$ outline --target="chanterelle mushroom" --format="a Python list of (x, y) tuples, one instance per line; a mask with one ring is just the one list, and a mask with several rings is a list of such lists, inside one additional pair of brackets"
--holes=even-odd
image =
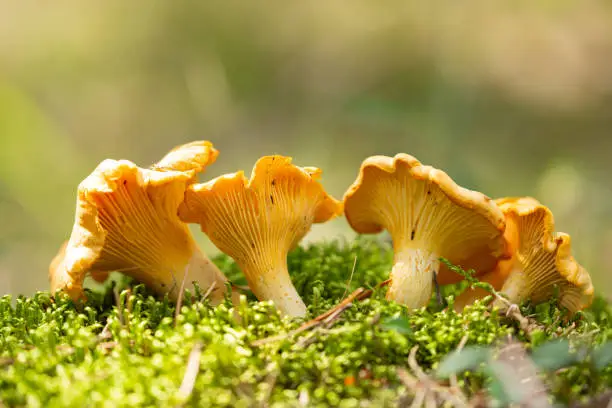
[[(553, 297), (556, 287), (559, 289), (559, 303), (573, 313), (590, 305), (593, 297), (593, 288), (590, 275), (571, 255), (571, 247), (570, 236), (564, 233), (554, 233), (554, 217), (549, 209), (531, 197), (505, 198), (495, 201), (506, 216), (507, 230), (506, 237), (512, 250), (512, 258), (500, 264), (495, 270), (484, 276), (482, 280), (491, 282), (496, 288), (502, 284), (501, 293), (505, 294), (511, 302), (517, 303), (528, 299), (535, 303), (543, 302)], [(479, 292), (472, 293), (466, 292), (458, 297), (458, 304), (462, 306), (483, 295)]]
[(462, 279), (440, 263), (440, 258), (444, 257), (456, 265), (482, 272), (491, 270), (505, 253), (503, 234), (505, 226), (503, 214), (491, 200), (483, 194), (460, 187), (445, 173), (430, 166), (423, 165), (415, 158), (406, 154), (399, 154), (394, 157), (374, 156), (368, 158), (363, 162), (357, 179), (344, 195), (345, 215), (352, 228), (359, 233), (378, 233), (384, 229), (388, 230), (393, 240), (394, 252), (394, 264), (390, 275), (391, 281), (386, 297), (412, 308), (418, 308), (427, 304), (432, 292), (432, 282), (437, 272), (441, 283), (448, 283)]
[[(49, 271), (49, 276), (51, 283), (51, 287), (54, 288), (62, 286), (61, 282), (55, 282), (53, 281), (63, 277), (66, 278), (66, 276), (60, 273), (57, 273), (66, 255), (66, 248), (69, 242), (67, 239), (62, 245), (56, 256), (52, 260), (50, 264)], [(87, 274), (90, 276), (97, 282), (102, 283), (106, 281), (110, 275), (110, 271), (91, 271)]]
[(191, 185), (186, 192), (184, 203), (179, 207), (179, 217), (186, 222), (197, 223), (219, 249), (234, 259), (245, 275), (251, 289), (259, 300), (272, 300), (282, 313), (292, 316), (305, 316), (306, 308), (291, 281), (288, 271), (286, 257), (288, 252), (295, 247), (310, 229), (312, 224), (326, 221), (342, 213), (342, 204), (327, 194), (319, 182), (321, 172), (318, 168), (294, 166), (290, 158), (281, 156), (266, 156), (259, 159), (253, 168), (250, 180), (246, 179), (242, 171), (222, 176), (205, 183)]
[(152, 169), (143, 169), (126, 160), (105, 160), (79, 185), (75, 223), (69, 241), (52, 262), (50, 268), (51, 291), (64, 290), (75, 300), (83, 297), (83, 282), (88, 273), (103, 279), (105, 272), (118, 271), (130, 276), (145, 284), (160, 294), (169, 293), (171, 297), (176, 297), (184, 277), (186, 284), (197, 282), (204, 290), (215, 284), (210, 301), (215, 302), (222, 300), (227, 279), (197, 246), (187, 225), (180, 221), (177, 214), (179, 204), (183, 201), (186, 188), (195, 180), (195, 174), (214, 162), (218, 154), (209, 142), (194, 142), (175, 149)]

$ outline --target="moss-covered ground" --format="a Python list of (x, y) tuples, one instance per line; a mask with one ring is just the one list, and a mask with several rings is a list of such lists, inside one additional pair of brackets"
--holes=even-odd
[[(479, 303), (458, 314), (433, 299), (428, 308), (408, 314), (401, 306), (384, 300), (384, 288), (374, 290), (373, 294), (306, 330), (295, 332), (303, 323), (330, 309), (359, 287), (372, 288), (386, 279), (392, 260), (391, 248), (373, 241), (359, 240), (354, 243), (328, 242), (294, 250), (288, 261), (295, 285), (309, 307), (310, 315), (306, 320), (281, 318), (272, 305), (255, 301), (248, 295), (234, 310), (229, 301), (215, 308), (209, 306), (203, 292), (185, 293), (178, 315), (174, 303), (151, 296), (142, 286), (109, 285), (104, 293), (90, 293), (87, 304), (77, 306), (63, 296), (51, 297), (45, 291), (30, 297), (0, 298), (0, 405), (41, 407), (242, 406), (394, 406), (408, 404), (415, 398), (449, 404), (469, 400), (473, 404), (500, 405), (530, 397), (524, 393), (528, 387), (495, 374), (495, 358), (510, 338), (520, 341), (538, 367), (545, 390), (552, 404), (566, 405), (590, 399), (612, 388), (612, 307), (598, 297), (591, 308), (569, 320), (552, 302), (535, 307), (521, 304), (520, 313), (531, 321), (530, 329), (522, 330), (519, 321)], [(215, 260), (231, 279), (241, 284), (239, 270), (223, 255)], [(446, 301), (452, 305), (452, 296), (466, 284), (442, 288)], [(454, 371), (459, 390), (448, 386), (455, 384)], [(411, 349), (415, 358), (408, 364)]]

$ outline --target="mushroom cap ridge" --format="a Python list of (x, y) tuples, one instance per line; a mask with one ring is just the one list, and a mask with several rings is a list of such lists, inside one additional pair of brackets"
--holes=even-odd
[(451, 201), (460, 206), (472, 209), (486, 218), (499, 230), (503, 232), (505, 228), (505, 219), (502, 212), (489, 197), (479, 192), (467, 189), (458, 185), (443, 171), (427, 165), (423, 165), (413, 156), (403, 153), (399, 153), (393, 157), (377, 155), (366, 158), (362, 163), (357, 180), (352, 184), (344, 195), (345, 215), (352, 228), (359, 233), (379, 233), (385, 229), (382, 225), (374, 224), (358, 223), (352, 219), (350, 211), (346, 209), (348, 201), (358, 193), (364, 182), (364, 175), (370, 169), (378, 169), (389, 174), (393, 174), (401, 167), (406, 168), (414, 179), (419, 180), (429, 181), (437, 185)]

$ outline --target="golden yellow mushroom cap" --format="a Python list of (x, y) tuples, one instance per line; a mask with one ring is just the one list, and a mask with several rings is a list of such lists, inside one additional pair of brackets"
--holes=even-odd
[[(66, 251), (69, 241), (67, 240), (61, 245), (60, 249), (56, 255), (52, 260), (49, 267), (49, 279), (51, 283), (51, 287), (54, 288), (65, 287), (67, 282), (62, 283), (61, 280), (63, 279), (62, 274), (65, 273), (64, 259), (66, 255)], [(96, 282), (103, 283), (108, 277), (111, 272), (102, 271), (90, 271), (89, 274)], [(63, 277), (67, 279), (67, 276)]]
[[(177, 212), (188, 184), (192, 182), (195, 173), (205, 168), (205, 163), (197, 163), (192, 149), (191, 162), (184, 159), (190, 157), (189, 153), (182, 154), (183, 162), (177, 160), (172, 163), (185, 171), (143, 169), (126, 160), (105, 160), (79, 185), (75, 221), (71, 235), (64, 252), (60, 251), (50, 268), (52, 292), (63, 289), (76, 299), (82, 297), (84, 276), (91, 273), (96, 274), (113, 271), (123, 272), (146, 284), (159, 293), (168, 293), (176, 297), (183, 277), (204, 284), (224, 278), (218, 270), (198, 249), (187, 226), (179, 220)], [(215, 155), (199, 155), (202, 160), (214, 159)], [(175, 149), (175, 157), (179, 156), (179, 151)], [(219, 284), (220, 292), (225, 289)]]
[(252, 242), (258, 245), (271, 242), (288, 251), (308, 232), (312, 224), (324, 222), (342, 213), (342, 204), (327, 194), (318, 180), (321, 173), (318, 168), (293, 166), (291, 157), (275, 156), (263, 156), (256, 162), (249, 181), (242, 171), (218, 177), (208, 182), (190, 186), (186, 192), (185, 201), (179, 210), (180, 218), (186, 222), (199, 223), (202, 229), (223, 252), (230, 254), (249, 254)]
[[(327, 194), (319, 181), (321, 172), (318, 168), (294, 166), (290, 157), (276, 155), (262, 157), (256, 163), (248, 181), (242, 171), (218, 177), (206, 183), (191, 185), (187, 190), (184, 203), (179, 207), (179, 216), (183, 221), (201, 224), (202, 229), (219, 249), (233, 258), (241, 268), (256, 296), (261, 300), (273, 298), (282, 311), (284, 299), (278, 299), (279, 295), (294, 299), (297, 295), (290, 282), (286, 268), (286, 255), (306, 234), (314, 223), (324, 222), (342, 213), (342, 204)], [(294, 314), (290, 309), (285, 313)]]
[[(417, 159), (407, 154), (399, 153), (395, 157), (375, 156), (367, 158), (362, 164), (357, 179), (344, 195), (345, 216), (353, 229), (359, 233), (377, 233), (386, 229), (391, 234), (396, 252), (406, 248), (423, 248), (447, 259), (454, 264), (481, 273), (493, 269), (500, 258), (506, 255), (503, 233), (505, 228), (504, 215), (495, 203), (482, 193), (466, 189), (456, 184), (445, 172), (420, 163)], [(460, 276), (448, 270), (444, 265), (439, 265), (438, 282), (444, 284), (461, 280)]]
[(169, 152), (159, 161), (152, 166), (151, 169), (161, 171), (166, 170), (199, 173), (204, 171), (208, 166), (216, 161), (219, 151), (213, 147), (212, 143), (208, 141), (194, 141), (174, 148)]
[(512, 270), (501, 290), (508, 295), (511, 301), (516, 302), (529, 299), (536, 303), (545, 301), (553, 296), (555, 286), (559, 288), (560, 304), (572, 312), (588, 307), (593, 300), (593, 287), (589, 273), (579, 264), (571, 254), (571, 240), (568, 234), (554, 232), (554, 217), (549, 209), (531, 197), (512, 197), (495, 200), (506, 216), (508, 226), (515, 232), (513, 237), (508, 237), (514, 250), (511, 262)]

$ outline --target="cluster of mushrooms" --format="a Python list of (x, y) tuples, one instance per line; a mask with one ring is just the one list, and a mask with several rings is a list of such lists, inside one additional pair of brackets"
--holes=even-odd
[[(467, 270), (473, 269), (480, 280), (489, 283), (515, 303), (528, 299), (537, 304), (557, 295), (561, 305), (573, 312), (587, 307), (593, 299), (593, 288), (589, 274), (571, 255), (570, 236), (554, 232), (553, 214), (535, 199), (527, 197), (492, 200), (483, 194), (460, 187), (443, 171), (424, 165), (408, 154), (369, 157), (362, 164), (357, 178), (340, 201), (327, 194), (319, 181), (322, 172), (316, 167), (297, 167), (290, 158), (278, 155), (261, 157), (256, 163), (248, 180), (242, 171), (221, 176), (204, 183), (197, 183), (197, 175), (217, 160), (218, 152), (209, 141), (196, 141), (175, 148), (150, 168), (144, 169), (127, 160), (105, 160), (79, 185), (75, 221), (70, 237), (50, 264), (51, 292), (64, 291), (76, 301), (85, 299), (83, 284), (87, 275), (102, 283), (112, 271), (122, 272), (145, 284), (157, 293), (177, 298), (185, 283), (208, 288), (210, 302), (217, 304), (223, 300), (228, 289), (227, 278), (199, 248), (187, 225), (195, 222), (221, 251), (233, 258), (244, 274), (250, 288), (259, 300), (271, 300), (284, 315), (303, 317), (308, 310), (292, 284), (287, 265), (287, 255), (309, 231), (313, 223), (321, 223), (343, 214), (356, 233), (371, 234), (387, 230), (393, 239), (394, 260), (386, 297), (412, 309), (426, 306), (432, 294), (434, 281), (441, 285), (459, 282), (463, 277), (449, 269), (441, 257)], [(468, 289), (456, 299), (455, 306), (458, 310), (489, 293), (479, 289)], [(238, 302), (238, 291), (232, 291), (232, 301)]]

